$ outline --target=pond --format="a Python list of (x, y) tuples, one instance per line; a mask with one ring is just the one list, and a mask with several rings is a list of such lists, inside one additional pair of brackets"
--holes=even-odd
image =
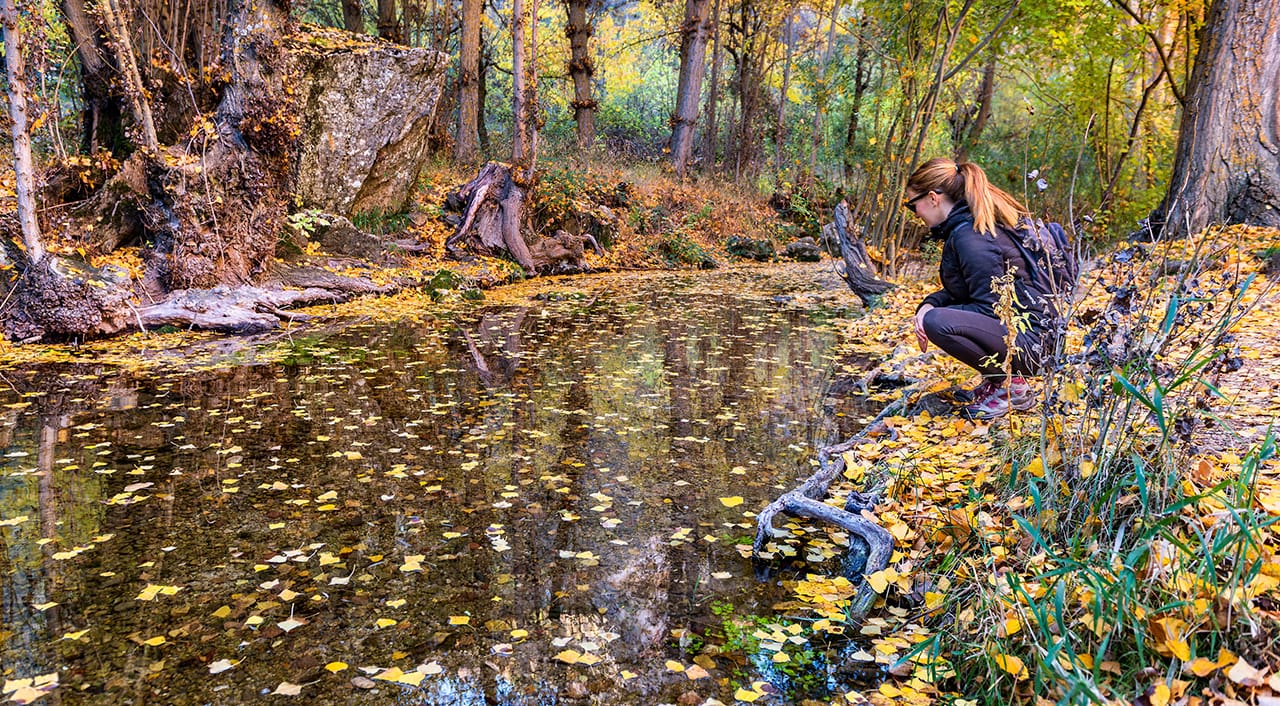
[(324, 703), (522, 704), (732, 701), (735, 686), (763, 675), (717, 628), (730, 616), (772, 616), (772, 604), (787, 597), (778, 577), (758, 582), (743, 551), (754, 532), (753, 513), (812, 471), (813, 449), (848, 432), (857, 411), (827, 394), (845, 323), (857, 307), (827, 263), (680, 273), (605, 275), (524, 283), (480, 301), (434, 305), (426, 295), (405, 295), (297, 328), (289, 335), (151, 352), (161, 363), (142, 367), (103, 362), (91, 351), (71, 351), (56, 362), (9, 367), (0, 399), (0, 539), (3, 543), (3, 677), (57, 679), (47, 703), (243, 703), (274, 693)]

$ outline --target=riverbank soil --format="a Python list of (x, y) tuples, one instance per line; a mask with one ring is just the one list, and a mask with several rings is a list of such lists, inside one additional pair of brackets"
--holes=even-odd
[[(849, 625), (843, 617), (856, 585), (824, 574), (793, 583), (794, 600), (777, 607), (786, 614), (813, 617), (812, 635), (855, 635), (842, 669), (885, 676), (885, 682), (846, 694), (849, 703), (1028, 703), (1095, 699), (1142, 703), (1272, 703), (1280, 692), (1280, 657), (1273, 649), (1280, 627), (1280, 542), (1273, 525), (1280, 516), (1280, 465), (1275, 456), (1275, 421), (1280, 411), (1280, 352), (1276, 351), (1277, 273), (1272, 262), (1280, 231), (1232, 226), (1173, 243), (1130, 245), (1099, 258), (1082, 278), (1063, 357), (1040, 385), (1043, 403), (1034, 411), (976, 423), (956, 416), (891, 416), (885, 431), (848, 451), (845, 484), (828, 502), (842, 506), (846, 493), (880, 487), (884, 498), (872, 515), (897, 538), (891, 566), (865, 578), (882, 597), (866, 621)], [(913, 342), (909, 314), (931, 286), (920, 281), (901, 286), (852, 328), (853, 353), (880, 358), (879, 369), (923, 381), (909, 388), (877, 393), (883, 401), (977, 383), (966, 368), (933, 350), (922, 355)], [(844, 532), (792, 522), (792, 537), (770, 544), (771, 552), (803, 555), (807, 542), (846, 544)]]

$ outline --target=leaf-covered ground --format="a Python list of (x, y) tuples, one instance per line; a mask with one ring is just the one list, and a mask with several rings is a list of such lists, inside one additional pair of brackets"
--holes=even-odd
[[(1271, 428), (1280, 410), (1274, 271), (1265, 272), (1280, 233), (1239, 227), (1208, 232), (1187, 243), (1125, 247), (1105, 257), (1084, 277), (1062, 368), (1043, 385), (1049, 402), (1038, 411), (984, 424), (927, 414), (888, 419), (889, 431), (847, 453), (846, 490), (882, 485), (887, 498), (874, 513), (898, 541), (891, 566), (866, 578), (884, 598), (866, 623), (847, 624), (844, 611), (854, 587), (843, 579), (818, 574), (794, 585), (795, 598), (779, 610), (814, 617), (813, 632), (857, 633), (865, 645), (849, 658), (892, 676), (877, 688), (847, 694), (850, 703), (1013, 702), (1276, 703), (1280, 696), (1280, 657), (1272, 649), (1280, 616), (1280, 544), (1272, 526), (1280, 514), (1280, 475)], [(928, 382), (915, 395), (973, 381), (959, 363), (914, 349), (907, 315), (931, 285), (921, 282), (894, 290), (881, 308), (854, 324), (853, 351)], [(793, 522), (796, 538), (769, 546), (781, 554), (848, 540), (842, 533)]]

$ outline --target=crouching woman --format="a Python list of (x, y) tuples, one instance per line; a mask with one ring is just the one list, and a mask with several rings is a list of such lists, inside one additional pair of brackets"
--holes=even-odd
[[(1052, 351), (1051, 324), (1054, 314), (1048, 310), (1042, 297), (1034, 295), (1031, 271), (1012, 235), (1029, 212), (1008, 193), (990, 184), (983, 170), (975, 164), (937, 157), (921, 165), (907, 181), (904, 205), (930, 227), (932, 237), (943, 240), (940, 273), (942, 289), (926, 297), (914, 316), (915, 335), (923, 352), (930, 342), (982, 374), (982, 382), (973, 391), (973, 401), (963, 409), (971, 418), (991, 418), (1006, 414), (1011, 409), (1027, 410), (1035, 405), (1035, 393), (1025, 377), (1039, 373), (1045, 351)], [(995, 311), (1000, 297), (993, 279), (1014, 275), (1016, 341), (1011, 361), (1007, 341), (1008, 330)]]

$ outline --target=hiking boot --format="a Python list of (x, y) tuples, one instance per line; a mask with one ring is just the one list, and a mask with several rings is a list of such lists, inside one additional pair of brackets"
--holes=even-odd
[(1016, 376), (1009, 379), (1001, 388), (1007, 390), (1011, 407), (1019, 411), (1025, 411), (1034, 408), (1038, 401), (1035, 390), (1024, 378)]
[(1025, 411), (1034, 407), (1037, 401), (1032, 387), (1022, 377), (1014, 377), (1002, 382), (986, 381), (974, 391), (974, 401), (963, 408), (963, 414), (972, 419), (991, 419), (1003, 416), (1011, 410)]

